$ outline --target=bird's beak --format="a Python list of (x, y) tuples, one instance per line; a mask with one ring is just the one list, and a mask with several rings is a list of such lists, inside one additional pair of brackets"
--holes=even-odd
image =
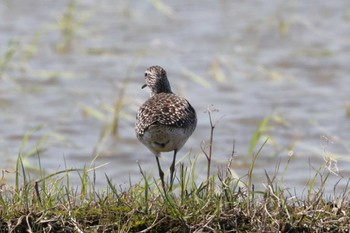
[(147, 85), (148, 84), (144, 84), (141, 88), (142, 89), (146, 87)]

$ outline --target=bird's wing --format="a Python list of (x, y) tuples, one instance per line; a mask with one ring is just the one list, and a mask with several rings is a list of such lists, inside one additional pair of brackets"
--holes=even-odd
[(164, 125), (177, 127), (181, 128), (194, 123), (196, 120), (196, 114), (193, 108), (186, 99), (183, 98), (171, 93), (159, 93), (146, 101), (140, 108), (137, 114), (136, 119), (136, 132), (139, 134), (143, 134), (146, 129), (150, 126), (154, 124), (160, 124)]

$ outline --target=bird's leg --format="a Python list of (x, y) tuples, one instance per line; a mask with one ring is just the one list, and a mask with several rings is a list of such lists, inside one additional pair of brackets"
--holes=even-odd
[(172, 186), (175, 178), (175, 173), (174, 175), (175, 169), (175, 165), (177, 150), (174, 150), (174, 154), (172, 163), (170, 167), (170, 186), (169, 190), (171, 191), (172, 190)]
[(159, 158), (156, 154), (156, 159), (158, 168), (159, 174), (161, 180), (163, 191), (164, 189), (164, 193), (166, 193), (166, 190), (164, 180), (164, 173), (161, 168), (159, 160)]

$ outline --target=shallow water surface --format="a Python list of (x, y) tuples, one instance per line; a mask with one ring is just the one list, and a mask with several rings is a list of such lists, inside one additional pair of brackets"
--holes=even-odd
[[(99, 155), (94, 164), (110, 163), (96, 170), (97, 183), (103, 187), (106, 173), (117, 184), (140, 181), (141, 177), (137, 163), (151, 176), (157, 177), (155, 158), (136, 138), (133, 127), (137, 109), (148, 97), (149, 93), (142, 89), (144, 70), (151, 65), (161, 65), (166, 69), (173, 91), (187, 98), (197, 110), (198, 124), (196, 131), (179, 153), (179, 159), (186, 164), (198, 154), (198, 167), (206, 167), (205, 157), (201, 150), (201, 145), (209, 143), (210, 131), (207, 109), (211, 104), (220, 111), (211, 113), (215, 124), (213, 151), (213, 173), (219, 167), (225, 167), (234, 147), (234, 162), (231, 168), (240, 176), (246, 175), (252, 157), (248, 152), (251, 139), (264, 117), (270, 117), (268, 127), (263, 131), (255, 153), (265, 140), (269, 138), (258, 159), (253, 176), (259, 184), (266, 183), (265, 172), (272, 176), (280, 159), (282, 173), (288, 157), (292, 156), (284, 181), (287, 187), (303, 190), (318, 168), (327, 161), (333, 173), (329, 177), (328, 190), (332, 191), (334, 184), (342, 178), (337, 188), (341, 189), (349, 178), (350, 124), (349, 107), (350, 39), (350, 4), (345, 1), (319, 1), (311, 3), (303, 1), (183, 1), (164, 1), (159, 5), (146, 1), (42, 1), (42, 5), (32, 0), (14, 0), (0, 3), (0, 105), (0, 155), (1, 169), (12, 170), (19, 153), (26, 158), (26, 164), (37, 167), (39, 153), (42, 166), (49, 172), (74, 167), (78, 168), (90, 164), (95, 155)], [(122, 100), (117, 136), (110, 135), (114, 105), (121, 96)], [(166, 166), (170, 165), (172, 153), (162, 155), (161, 162)], [(206, 169), (197, 169), (199, 181), (205, 178)], [(29, 139), (22, 144), (25, 133), (30, 133)]]

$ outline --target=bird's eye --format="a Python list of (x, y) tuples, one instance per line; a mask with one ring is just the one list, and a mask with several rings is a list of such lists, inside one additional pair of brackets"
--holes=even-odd
[(147, 73), (145, 73), (145, 77), (147, 77)]

